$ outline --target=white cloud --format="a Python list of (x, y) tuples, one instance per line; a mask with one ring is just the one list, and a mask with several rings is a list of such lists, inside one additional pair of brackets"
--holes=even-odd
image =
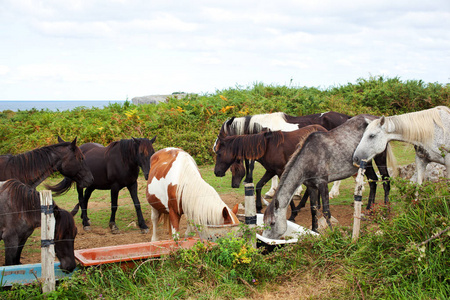
[(24, 98), (48, 99), (65, 97), (79, 99), (100, 99), (104, 97), (122, 99), (127, 95), (133, 96), (182, 90), (192, 92), (209, 92), (238, 85), (246, 86), (256, 81), (286, 83), (292, 78), (299, 83), (325, 87), (335, 84), (344, 84), (369, 75), (381, 75), (398, 76), (403, 79), (421, 79), (427, 82), (449, 82), (450, 61), (450, 2), (446, 0), (427, 2), (415, 0), (389, 1), (385, 0), (360, 2), (323, 0), (319, 1), (241, 1), (231, 0), (224, 2), (197, 0), (183, 2), (172, 0), (145, 1), (141, 0), (79, 0), (57, 1), (4, 0), (0, 2), (0, 34), (0, 87), (0, 99)]

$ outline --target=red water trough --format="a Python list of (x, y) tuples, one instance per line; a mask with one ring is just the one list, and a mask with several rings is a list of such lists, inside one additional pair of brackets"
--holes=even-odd
[[(138, 243), (134, 244), (120, 245), (105, 247), (75, 250), (75, 256), (82, 266), (91, 266), (96, 265), (118, 263), (123, 267), (133, 266), (135, 261), (161, 257), (179, 249), (187, 249), (192, 247), (197, 243), (202, 241), (198, 238), (184, 238), (176, 241), (172, 240), (165, 240), (153, 242)], [(213, 244), (207, 241), (203, 241), (204, 244), (211, 245)]]

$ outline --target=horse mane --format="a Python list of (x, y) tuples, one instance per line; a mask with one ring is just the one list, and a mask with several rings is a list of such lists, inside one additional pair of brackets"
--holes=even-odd
[(117, 147), (118, 147), (121, 154), (122, 160), (125, 162), (132, 162), (136, 161), (136, 160), (138, 153), (135, 141), (132, 139), (120, 139), (122, 140), (115, 141), (110, 143), (107, 147), (105, 154), (105, 156), (109, 155), (111, 151)]
[[(224, 140), (225, 144), (231, 146), (227, 146), (228, 150), (230, 150), (231, 154), (238, 159), (249, 159), (254, 160), (258, 159), (264, 155), (266, 151), (267, 141), (266, 132), (263, 132), (254, 134), (244, 135), (227, 136)], [(280, 131), (273, 131), (270, 138), (274, 140), (277, 146), (284, 142), (284, 134)]]
[(31, 182), (38, 174), (42, 174), (41, 177), (46, 177), (50, 176), (53, 172), (53, 164), (54, 160), (52, 154), (55, 150), (57, 148), (61, 146), (66, 146), (70, 144), (70, 142), (64, 142), (56, 144), (47, 146), (39, 148), (23, 153), (15, 155), (8, 155), (9, 159), (5, 168), (11, 165), (11, 173), (14, 174), (14, 177), (19, 178), (24, 182)]
[(59, 208), (55, 203), (54, 208), (54, 212), (56, 224), (55, 225), (55, 234), (54, 239), (58, 241), (62, 240), (63, 238), (68, 236), (75, 237), (77, 228), (76, 227), (74, 219), (72, 215), (68, 211), (61, 208)]
[[(450, 114), (450, 108), (443, 106), (439, 106), (434, 108), (405, 114), (386, 117), (385, 122), (388, 132), (400, 134), (406, 142), (417, 142), (425, 144), (429, 144), (434, 138), (434, 124), (444, 129), (442, 121), (438, 110), (444, 110)], [(371, 129), (380, 124), (381, 118), (372, 122), (368, 125), (368, 129)]]
[(222, 213), (224, 207), (226, 207), (231, 215), (231, 211), (228, 207), (222, 200), (216, 190), (203, 179), (193, 158), (186, 153), (180, 151), (178, 154), (177, 160), (181, 158), (182, 168), (182, 174), (179, 178), (177, 189), (177, 201), (181, 201), (183, 203), (178, 203), (179, 207), (181, 205), (184, 213), (189, 221), (193, 221), (195, 224), (208, 225), (215, 225), (222, 224), (224, 221)]
[(18, 180), (14, 179), (9, 179), (3, 183), (0, 189), (0, 193), (6, 192), (9, 194), (8, 198), (9, 204), (12, 213), (17, 213), (17, 218), (24, 218), (28, 224), (35, 224), (37, 219), (38, 219), (40, 223), (40, 200), (39, 193), (35, 189), (31, 188)]

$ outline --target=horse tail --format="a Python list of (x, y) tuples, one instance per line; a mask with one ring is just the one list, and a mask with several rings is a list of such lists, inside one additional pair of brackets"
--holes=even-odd
[(397, 162), (392, 150), (390, 143), (388, 143), (386, 149), (387, 158), (386, 156), (387, 161), (387, 165), (392, 171), (391, 177), (396, 177), (398, 174), (398, 167)]
[(164, 214), (166, 213), (162, 214), (163, 216), (164, 227), (167, 229), (167, 233), (170, 235), (172, 234), (171, 229), (171, 225), (170, 221), (169, 214)]
[(45, 187), (53, 192), (55, 196), (63, 195), (64, 194), (68, 192), (74, 183), (75, 182), (71, 179), (67, 177), (65, 177), (62, 181), (54, 185), (50, 185), (46, 184)]
[(80, 207), (79, 203), (77, 203), (71, 212), (70, 212), (72, 216), (74, 216), (78, 213), (79, 209), (79, 205)]

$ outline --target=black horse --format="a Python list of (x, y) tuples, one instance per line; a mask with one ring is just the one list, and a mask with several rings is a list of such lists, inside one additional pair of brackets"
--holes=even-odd
[[(23, 248), (29, 236), (33, 233), (34, 229), (41, 226), (41, 214), (39, 193), (35, 189), (30, 187), (15, 179), (11, 179), (6, 181), (0, 182), (0, 240), (3, 240), (5, 245), (5, 266), (20, 264), (20, 259)], [(68, 211), (60, 208), (54, 204), (55, 228), (55, 253), (60, 262), (60, 268), (72, 273), (76, 266), (74, 254), (74, 241), (77, 231), (73, 217)]]
[[(74, 207), (73, 212), (75, 215), (80, 206), (82, 211), (81, 216), (84, 230), (90, 230), (90, 222), (87, 213), (88, 202), (93, 191), (97, 189), (111, 191), (111, 214), (109, 224), (112, 233), (118, 233), (119, 229), (115, 222), (115, 217), (118, 206), (118, 199), (119, 191), (125, 187), (128, 189), (133, 201), (138, 219), (138, 224), (142, 233), (148, 233), (148, 228), (143, 217), (137, 190), (138, 185), (137, 181), (139, 174), (139, 167), (143, 171), (145, 179), (148, 179), (148, 175), (150, 167), (150, 158), (155, 152), (153, 146), (156, 136), (152, 139), (142, 138), (123, 139), (113, 142), (106, 147), (95, 143), (89, 143), (81, 145), (80, 148), (85, 156), (85, 160), (94, 177), (94, 182), (85, 189), (83, 195), (83, 188), (77, 184), (78, 199), (79, 203)], [(72, 183), (71, 179), (66, 178), (59, 183), (57, 189), (66, 191), (71, 188)]]
[[(92, 174), (87, 166), (82, 153), (76, 143), (76, 138), (71, 142), (62, 141), (58, 136), (59, 143), (36, 149), (22, 154), (14, 155), (0, 155), (0, 181), (11, 179), (16, 179), (28, 185), (34, 189), (49, 176), (56, 171), (76, 182), (81, 187), (85, 187), (91, 185), (94, 181)], [(58, 190), (53, 191), (58, 192)]]

